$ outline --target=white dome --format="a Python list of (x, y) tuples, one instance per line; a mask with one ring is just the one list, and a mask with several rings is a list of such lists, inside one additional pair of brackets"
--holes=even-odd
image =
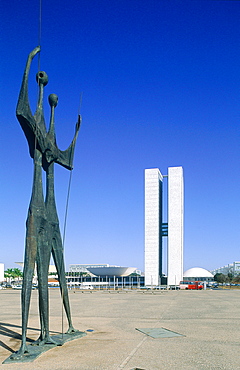
[(183, 276), (186, 277), (209, 277), (213, 278), (213, 274), (209, 271), (203, 268), (197, 267), (193, 267), (195, 268), (191, 268), (184, 272)]

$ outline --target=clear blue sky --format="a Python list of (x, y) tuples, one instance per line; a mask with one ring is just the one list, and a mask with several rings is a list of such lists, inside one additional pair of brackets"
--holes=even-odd
[[(169, 166), (183, 166), (185, 178), (185, 240), (184, 269), (196, 266), (212, 269), (240, 259), (240, 93), (240, 1), (157, 0), (98, 0), (61, 1), (42, 0), (41, 45), (41, 69), (48, 73), (49, 82), (45, 90), (45, 119), (49, 123), (49, 108), (46, 97), (51, 93), (59, 95), (59, 103), (56, 109), (56, 126), (58, 146), (65, 150), (72, 138), (77, 117), (81, 92), (83, 92), (81, 111), (83, 120), (76, 148), (67, 224), (65, 248), (66, 268), (71, 263), (106, 263), (136, 267), (143, 270), (144, 262), (144, 168), (158, 167), (165, 175)], [(1, 33), (0, 49), (1, 83), (0, 91), (1, 129), (1, 210), (0, 214), (1, 234), (1, 250), (0, 259), (7, 267), (16, 267), (14, 262), (23, 260), (26, 215), (30, 198), (33, 168), (25, 137), (15, 116), (15, 110), (23, 72), (28, 54), (39, 42), (39, 0), (13, 0), (0, 3)], [(60, 220), (63, 225), (69, 175), (68, 171), (56, 165), (56, 194)], [(38, 67), (36, 58), (33, 63), (30, 78), (30, 88), (32, 111), (36, 108), (37, 88), (35, 76)]]

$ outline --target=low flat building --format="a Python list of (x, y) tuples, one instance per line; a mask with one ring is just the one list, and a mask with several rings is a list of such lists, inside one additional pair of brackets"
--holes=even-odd
[(105, 264), (72, 264), (70, 265), (69, 266), (69, 272), (74, 273), (88, 273), (93, 276), (104, 276), (112, 277), (114, 276), (119, 277), (128, 276), (134, 273), (141, 275), (141, 271), (136, 269), (136, 267), (125, 267), (113, 265)]
[(229, 275), (227, 274), (230, 273), (236, 276), (240, 274), (240, 262), (238, 261), (236, 261), (232, 263), (218, 268), (211, 271), (212, 274), (214, 275), (218, 273), (221, 273), (225, 275)]

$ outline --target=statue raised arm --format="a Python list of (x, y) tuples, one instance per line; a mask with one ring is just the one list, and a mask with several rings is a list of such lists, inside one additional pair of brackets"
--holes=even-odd
[(73, 139), (70, 145), (67, 150), (63, 151), (59, 150), (59, 155), (57, 159), (56, 158), (56, 163), (57, 163), (70, 170), (74, 169), (73, 168), (73, 161), (74, 153), (76, 142), (78, 135), (81, 123), (81, 117), (82, 116), (78, 115), (78, 122), (76, 123), (75, 130), (75, 134)]
[[(29, 102), (28, 91), (28, 80), (31, 64), (33, 59), (40, 51), (40, 47), (38, 46), (29, 54), (23, 76), (16, 112), (17, 117), (27, 139), (29, 147), (30, 155), (33, 159), (35, 146), (43, 155), (43, 167), (45, 170), (47, 162), (48, 163), (54, 162), (70, 170), (72, 169), (73, 158), (76, 141), (81, 123), (81, 118), (79, 114), (78, 121), (76, 125), (75, 134), (71, 143), (67, 150), (61, 151), (57, 146), (54, 133), (52, 136), (51, 131), (55, 129), (50, 127), (47, 134), (43, 111), (43, 90), (48, 82), (48, 76), (44, 71), (38, 72), (36, 77), (39, 85), (39, 93), (37, 109), (34, 115), (32, 114)], [(51, 94), (49, 99), (57, 99), (56, 94)], [(52, 113), (53, 115), (55, 106), (53, 101), (51, 105)]]
[(32, 61), (36, 54), (40, 52), (40, 47), (37, 47), (29, 54), (24, 72), (23, 78), (18, 101), (16, 111), (17, 118), (23, 130), (28, 142), (29, 147), (30, 155), (33, 159), (34, 154), (34, 150), (36, 146), (42, 153), (46, 145), (45, 141), (46, 133), (46, 129), (45, 122), (43, 114), (43, 88), (47, 85), (48, 81), (48, 75), (44, 72), (38, 72), (37, 77), (37, 81), (39, 85), (39, 92), (38, 103), (36, 111), (34, 115), (32, 114), (29, 101), (28, 92), (28, 81), (29, 73)]

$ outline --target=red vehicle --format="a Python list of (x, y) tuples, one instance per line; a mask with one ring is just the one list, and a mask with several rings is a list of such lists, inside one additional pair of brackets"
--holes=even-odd
[(191, 290), (202, 290), (203, 288), (203, 287), (202, 283), (197, 281), (193, 282), (187, 281), (181, 281), (180, 284), (180, 289)]

